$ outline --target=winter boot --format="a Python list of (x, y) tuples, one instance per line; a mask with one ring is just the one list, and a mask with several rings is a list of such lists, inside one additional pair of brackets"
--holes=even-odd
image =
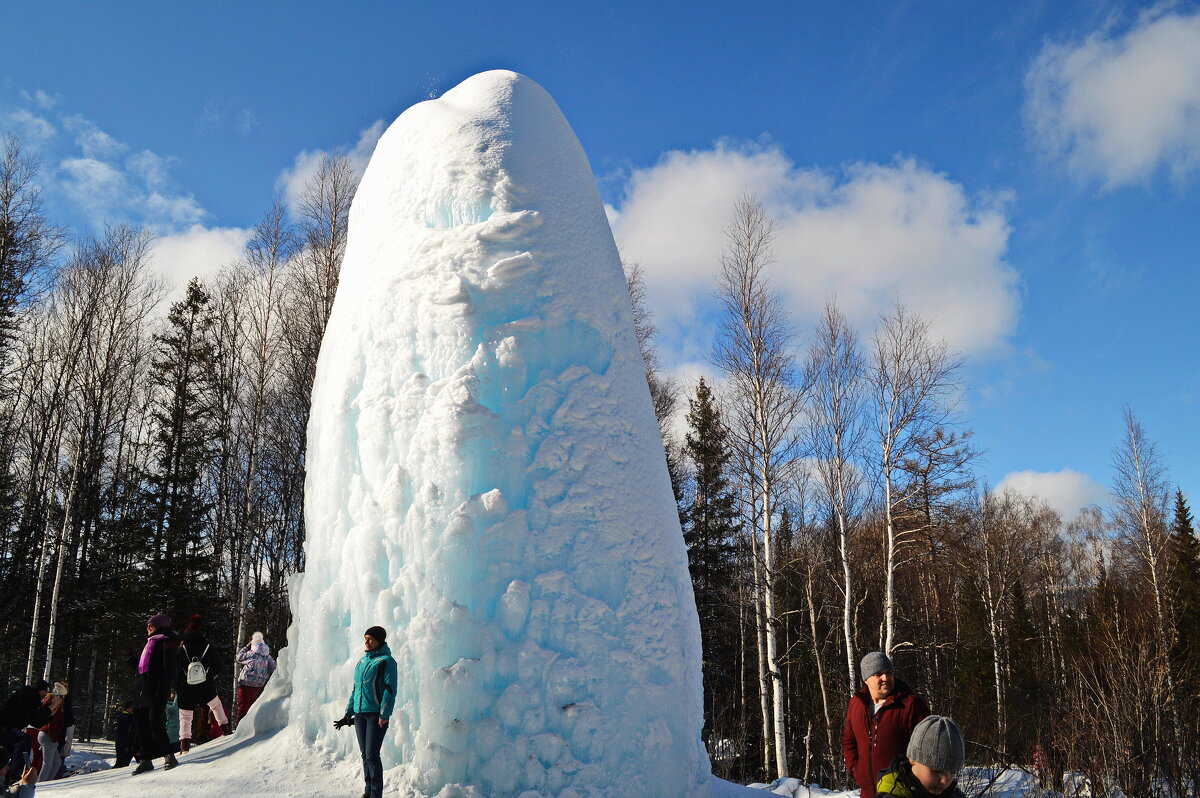
[(180, 742), (181, 749), (180, 754), (186, 754), (190, 750), (191, 740), (190, 738), (183, 738)]
[(152, 771), (154, 767), (151, 759), (142, 759), (134, 770), (133, 775), (137, 775)]
[(166, 753), (165, 759), (164, 770), (168, 770), (173, 768), (177, 766), (178, 762), (175, 756), (171, 753)]
[(220, 727), (224, 735), (228, 736), (233, 734), (233, 731), (229, 722), (227, 722)]

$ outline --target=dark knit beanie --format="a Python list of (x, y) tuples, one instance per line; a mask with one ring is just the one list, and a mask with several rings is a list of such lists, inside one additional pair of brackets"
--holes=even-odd
[(372, 626), (366, 630), (364, 634), (372, 637), (381, 644), (386, 641), (386, 631), (380, 626)]
[(44, 690), (49, 691), (51, 686), (46, 680), (42, 679), (38, 679), (33, 681), (31, 685), (33, 687), (37, 690)]
[(912, 732), (906, 753), (909, 759), (933, 769), (956, 773), (963, 767), (965, 756), (964, 738), (957, 723), (952, 718), (931, 714), (918, 723)]
[(147, 624), (155, 627), (156, 631), (160, 631), (171, 628), (172, 624), (172, 621), (170, 617), (164, 613), (158, 613), (147, 619)]
[(860, 665), (861, 677), (864, 681), (871, 676), (883, 671), (894, 671), (893, 663), (887, 655), (881, 651), (877, 651), (869, 653), (862, 658)]

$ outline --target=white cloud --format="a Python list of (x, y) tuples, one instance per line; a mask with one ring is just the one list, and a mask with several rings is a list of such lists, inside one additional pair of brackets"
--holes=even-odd
[(166, 187), (169, 183), (168, 171), (174, 160), (169, 158), (164, 158), (150, 151), (143, 151), (130, 156), (126, 160), (126, 165), (130, 172), (140, 178), (149, 189), (160, 190)]
[(162, 160), (150, 153), (137, 153), (122, 163), (87, 157), (64, 159), (59, 165), (58, 175), (61, 188), (96, 228), (112, 223), (123, 222), (144, 225), (162, 234), (195, 225), (209, 215), (191, 196), (171, 192)]
[(210, 214), (190, 195), (172, 195), (153, 191), (139, 199), (143, 202), (147, 222), (153, 229), (177, 229), (184, 226), (196, 224)]
[(75, 143), (82, 152), (82, 157), (66, 157), (60, 161), (57, 176), (60, 188), (97, 229), (111, 223), (127, 223), (146, 226), (160, 234), (168, 234), (200, 224), (209, 214), (194, 198), (175, 189), (170, 174), (175, 159), (146, 150), (128, 154), (129, 147), (111, 136), (83, 117), (77, 115), (65, 118), (63, 123), (75, 136)]
[(66, 117), (63, 121), (66, 128), (75, 134), (75, 141), (82, 151), (85, 158), (92, 159), (106, 160), (113, 159), (125, 152), (129, 148), (106, 133), (89, 120), (79, 115)]
[(379, 120), (362, 131), (354, 147), (348, 151), (336, 150), (330, 151), (318, 149), (301, 151), (295, 158), (292, 166), (281, 173), (276, 182), (276, 189), (281, 192), (284, 201), (288, 208), (294, 211), (298, 206), (299, 200), (308, 182), (316, 173), (324, 156), (336, 154), (345, 155), (357, 175), (361, 176), (385, 127), (383, 120)]
[(118, 206), (123, 206), (130, 191), (127, 177), (116, 165), (90, 158), (68, 158), (59, 163), (62, 185), (68, 196), (97, 226), (102, 225), (109, 209)]
[(51, 95), (40, 89), (31, 93), (23, 89), (19, 92), (19, 96), (26, 102), (35, 105), (44, 110), (49, 110), (59, 103), (59, 95)]
[(1047, 45), (1036, 59), (1026, 77), (1026, 117), (1035, 145), (1052, 156), (1063, 158), (1071, 170), (1085, 178), (1099, 178), (1108, 189), (1145, 180), (1163, 166), (1178, 180), (1200, 165), (1200, 14), (1163, 13), (1161, 8), (1144, 16), (1122, 34), (1108, 28), (1093, 33), (1081, 42)]
[(20, 137), (23, 143), (32, 148), (37, 148), (54, 138), (57, 134), (57, 129), (50, 121), (26, 109), (18, 109), (9, 113), (4, 117), (5, 127), (14, 130)]
[(183, 231), (156, 239), (151, 255), (151, 262), (154, 269), (179, 289), (195, 276), (207, 283), (225, 266), (237, 260), (242, 256), (245, 245), (252, 234), (251, 230), (239, 228), (206, 228), (200, 225), (195, 225)]
[(1009, 491), (1043, 499), (1066, 522), (1073, 520), (1082, 508), (1094, 504), (1105, 505), (1109, 500), (1109, 494), (1106, 488), (1093, 480), (1085, 474), (1069, 469), (1053, 472), (1041, 472), (1030, 470), (1013, 472), (1005, 476), (995, 488), (997, 493)]
[(779, 224), (771, 275), (801, 330), (811, 327), (828, 298), (835, 296), (847, 317), (867, 334), (896, 299), (931, 320), (937, 334), (962, 353), (977, 353), (1002, 347), (1018, 316), (1018, 277), (1004, 259), (1009, 237), (1008, 197), (1000, 195), (969, 196), (961, 185), (908, 159), (888, 164), (855, 164), (838, 173), (797, 167), (779, 148), (767, 146), (738, 147), (722, 143), (710, 150), (668, 153), (653, 167), (634, 171), (619, 209), (609, 213), (623, 257), (644, 267), (649, 301), (662, 335), (659, 340), (670, 360), (703, 360), (711, 343), (696, 331), (712, 328), (701, 321), (710, 304), (735, 197), (747, 193), (757, 196)]

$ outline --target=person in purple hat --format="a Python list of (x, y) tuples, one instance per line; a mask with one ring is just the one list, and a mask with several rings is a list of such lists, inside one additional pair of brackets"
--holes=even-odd
[(139, 763), (133, 774), (137, 775), (154, 770), (153, 759), (162, 755), (165, 760), (164, 769), (170, 769), (178, 764), (166, 733), (165, 708), (169, 696), (179, 642), (172, 628), (172, 618), (162, 613), (158, 613), (147, 619), (147, 638), (143, 650), (135, 659), (137, 683), (134, 699), (134, 712), (141, 744)]

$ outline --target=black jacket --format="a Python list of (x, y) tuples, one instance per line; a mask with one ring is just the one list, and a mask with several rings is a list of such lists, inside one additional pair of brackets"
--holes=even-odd
[(26, 685), (19, 688), (10, 695), (0, 707), (0, 729), (23, 729), (27, 726), (41, 727), (50, 721), (51, 712), (48, 706), (42, 705), (43, 697), (36, 687)]
[(132, 751), (135, 747), (135, 719), (132, 712), (123, 712), (117, 718), (116, 722), (115, 737), (115, 746), (118, 751)]
[[(216, 696), (216, 688), (215, 677), (220, 659), (217, 655), (217, 649), (211, 646), (201, 631), (193, 630), (186, 633), (176, 653), (176, 680), (179, 709), (190, 710), (201, 704), (206, 704)], [(187, 684), (186, 671), (193, 658), (200, 660), (208, 670), (208, 677), (204, 683), (193, 685)]]
[[(150, 658), (148, 671), (144, 674), (138, 674), (134, 696), (134, 709), (142, 709), (165, 706), (175, 676), (176, 650), (180, 644), (174, 630), (159, 630), (155, 634), (164, 634), (167, 639), (159, 641)], [(138, 649), (130, 659), (136, 673), (142, 649)]]

